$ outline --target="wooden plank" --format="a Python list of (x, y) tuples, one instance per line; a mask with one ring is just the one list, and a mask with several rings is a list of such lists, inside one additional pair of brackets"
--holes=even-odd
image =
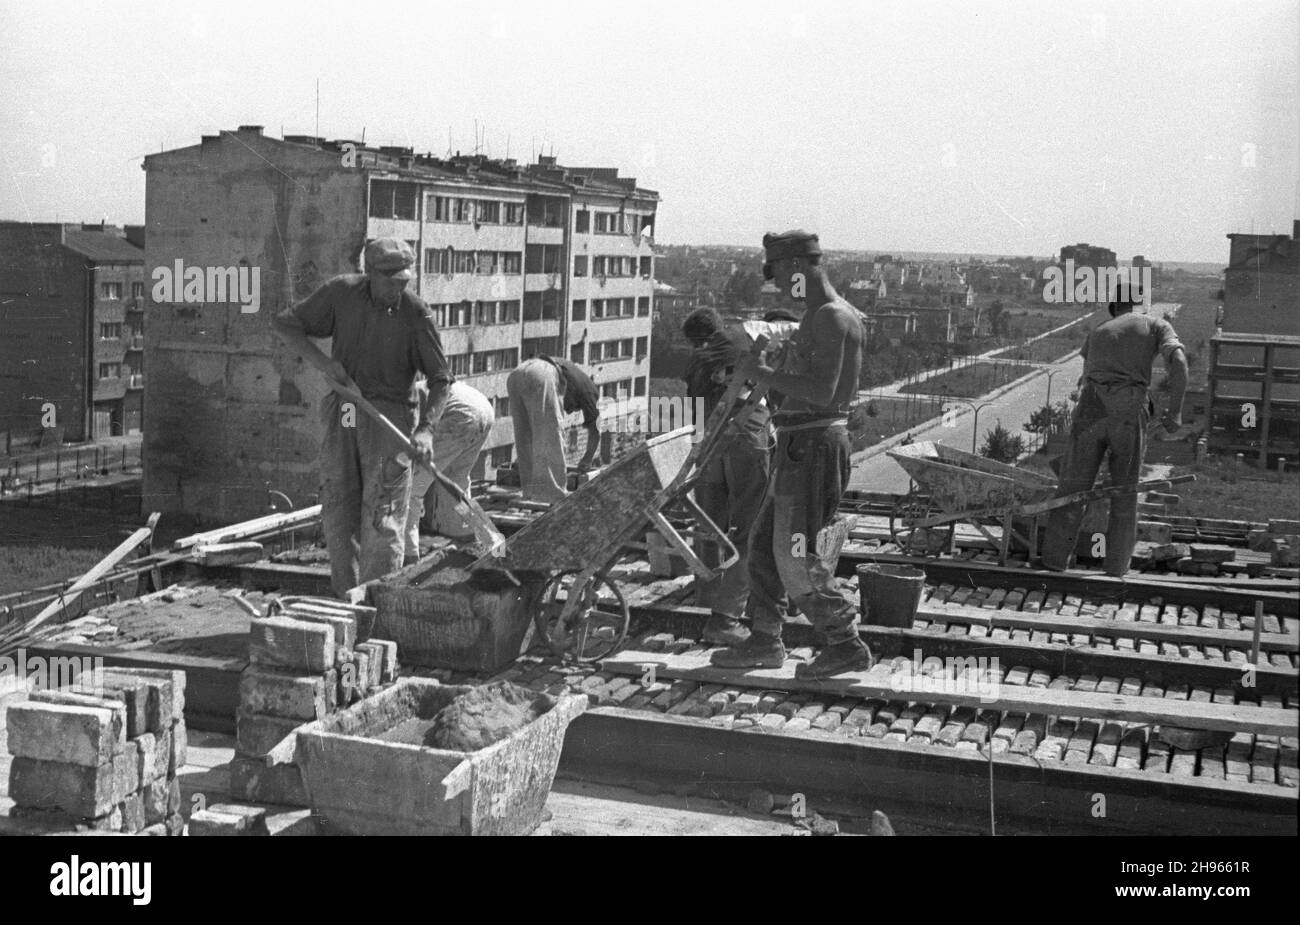
[(210, 531), (181, 538), (175, 541), (172, 548), (177, 551), (186, 550), (198, 545), (216, 544), (249, 537), (284, 528), (304, 525), (320, 517), (322, 505), (318, 505), (295, 511), (273, 514)]
[[(1197, 729), (1279, 735), (1295, 735), (1300, 727), (1300, 715), (1292, 710), (1207, 704), (1149, 698), (999, 685), (996, 698), (990, 692), (963, 690), (900, 692), (909, 699), (987, 709), (1160, 724)], [(659, 677), (740, 686), (805, 691), (844, 697), (897, 699), (901, 694), (891, 683), (870, 678), (866, 672), (849, 673), (821, 681), (798, 680), (794, 675), (795, 662), (789, 661), (779, 669), (732, 670), (713, 667), (706, 656), (691, 656), (626, 650), (601, 661), (602, 669), (624, 675), (641, 675), (647, 665), (655, 665)], [(976, 685), (954, 684), (953, 688)]]
[(141, 545), (149, 540), (153, 532), (152, 527), (145, 527), (137, 530), (69, 587), (59, 598), (48, 605), (18, 631), (25, 633), (36, 629), (77, 599), (81, 592), (93, 585), (116, 565), (132, 553)]
[[(998, 626), (1055, 632), (1095, 634), (1116, 637), (1138, 638), (1192, 645), (1225, 645), (1248, 646), (1252, 641), (1252, 633), (1198, 627), (1189, 625), (1137, 623), (1086, 617), (1061, 617), (1047, 612), (1031, 614), (952, 605), (939, 607), (920, 605), (916, 615), (923, 619), (965, 622), (990, 627)], [(1260, 633), (1260, 646), (1262, 650), (1292, 653), (1300, 652), (1300, 634)]]

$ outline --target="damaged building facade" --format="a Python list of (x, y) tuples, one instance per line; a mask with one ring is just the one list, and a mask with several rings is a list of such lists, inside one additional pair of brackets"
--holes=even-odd
[[(514, 443), (505, 386), (508, 371), (531, 354), (565, 355), (586, 368), (609, 401), (604, 413), (636, 414), (647, 396), (653, 289), (652, 235), (659, 196), (611, 168), (567, 168), (546, 157), (530, 165), (475, 156), (417, 156), (411, 150), (300, 136), (266, 137), (259, 126), (246, 126), (146, 158), (145, 274), (151, 330), (145, 403), (152, 425), (145, 437), (145, 506), (227, 521), (266, 512), (269, 489), (285, 493), (299, 506), (314, 502), (318, 489), (319, 402), (325, 387), (320, 377), (279, 344), (270, 318), (336, 274), (358, 272), (365, 242), (385, 236), (405, 239), (418, 257), (411, 288), (433, 309), (452, 371), (492, 400), (498, 416), (473, 477), (510, 462)], [(232, 295), (223, 302), (165, 301), (153, 297), (154, 281), (179, 261), (186, 267), (261, 271), (255, 311)], [(580, 454), (576, 427), (571, 447)]]

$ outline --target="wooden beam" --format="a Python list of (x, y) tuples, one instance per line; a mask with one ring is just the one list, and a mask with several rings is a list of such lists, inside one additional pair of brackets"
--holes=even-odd
[(195, 534), (176, 540), (173, 544), (173, 549), (178, 551), (189, 549), (198, 545), (216, 544), (249, 537), (283, 528), (302, 525), (319, 518), (322, 506), (316, 505), (301, 510), (279, 513), (257, 518), (207, 532)]
[(20, 631), (25, 633), (34, 630), (62, 611), (79, 597), (82, 591), (93, 585), (116, 565), (149, 540), (153, 532), (151, 527), (143, 527), (136, 531), (76, 581), (62, 594), (33, 617)]
[(1045, 689), (998, 684), (995, 693), (968, 689), (976, 684), (950, 683), (947, 690), (902, 691), (892, 683), (888, 668), (880, 665), (868, 672), (848, 673), (822, 681), (799, 680), (794, 675), (795, 662), (789, 660), (779, 669), (724, 669), (713, 667), (706, 656), (625, 650), (602, 661), (603, 670), (628, 675), (641, 675), (652, 664), (660, 677), (746, 687), (772, 687), (848, 697), (913, 700), (1003, 711), (1086, 717), (1198, 729), (1285, 736), (1296, 736), (1300, 718), (1296, 710), (1203, 703), (1156, 698)]

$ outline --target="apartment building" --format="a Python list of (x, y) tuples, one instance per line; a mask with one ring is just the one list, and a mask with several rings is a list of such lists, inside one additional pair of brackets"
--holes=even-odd
[(144, 318), (143, 250), (129, 238), (135, 230), (119, 226), (2, 221), (0, 231), (0, 449), (14, 450), (51, 441), (82, 441), (142, 431)]
[[(647, 395), (653, 284), (652, 232), (659, 196), (611, 168), (567, 168), (546, 157), (531, 165), (479, 156), (432, 157), (411, 150), (302, 136), (266, 137), (259, 126), (247, 126), (146, 158), (146, 271), (173, 266), (258, 269), (262, 283), (256, 311), (231, 298), (198, 304), (153, 300), (149, 306), (161, 331), (151, 353), (146, 405), (160, 423), (145, 441), (145, 499), (152, 509), (183, 511), (227, 520), (263, 511), (268, 488), (285, 492), (297, 503), (305, 504), (317, 494), (316, 452), (322, 430), (315, 411), (324, 390), (320, 377), (281, 347), (269, 321), (333, 275), (358, 271), (366, 241), (389, 236), (407, 240), (418, 258), (412, 288), (433, 308), (452, 370), (492, 400), (498, 417), (475, 471), (476, 477), (512, 460), (514, 443), (505, 386), (507, 375), (521, 360), (538, 353), (569, 357), (586, 366), (605, 396), (603, 415), (634, 414)], [(571, 449), (580, 455), (579, 427), (570, 428)]]
[(1223, 330), (1227, 332), (1300, 336), (1300, 220), (1295, 220), (1292, 235), (1229, 234), (1230, 246), (1229, 262), (1224, 275)]

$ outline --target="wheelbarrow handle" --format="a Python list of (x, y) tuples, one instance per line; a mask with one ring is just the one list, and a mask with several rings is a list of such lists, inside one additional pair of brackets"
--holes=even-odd
[(708, 566), (697, 556), (689, 544), (657, 508), (646, 512), (654, 527), (676, 550), (682, 556), (693, 573), (702, 580), (710, 580), (735, 563), (739, 557), (738, 551), (730, 539), (688, 495), (682, 500), (697, 518), (703, 531), (710, 534), (724, 550), (723, 560), (715, 567)]

